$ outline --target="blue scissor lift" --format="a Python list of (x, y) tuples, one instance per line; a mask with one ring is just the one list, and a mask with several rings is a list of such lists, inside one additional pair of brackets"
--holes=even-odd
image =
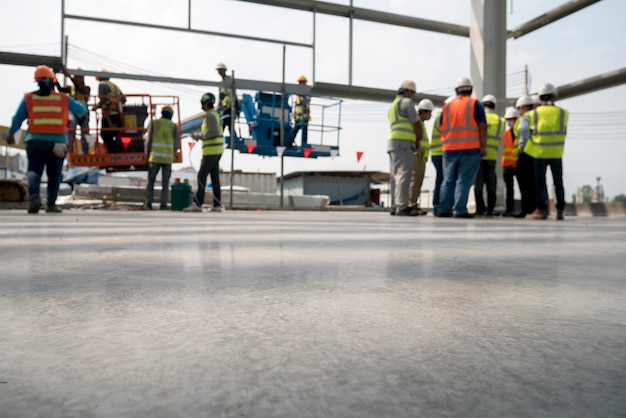
[[(290, 95), (284, 95), (259, 91), (255, 95), (254, 100), (250, 94), (243, 94), (239, 104), (245, 121), (240, 117), (236, 124), (237, 128), (233, 146), (242, 153), (246, 153), (267, 156), (278, 156), (277, 147), (284, 146), (283, 156), (313, 158), (335, 156), (339, 155), (339, 141), (342, 100), (329, 98), (315, 97), (311, 100), (310, 109), (311, 119), (308, 123), (308, 137), (306, 143), (301, 143), (301, 133), (292, 139), (295, 123), (293, 119), (293, 109), (289, 102)], [(248, 127), (249, 138), (241, 134), (241, 130), (245, 129), (244, 124)], [(281, 138), (281, 103), (283, 115), (283, 135)], [(225, 136), (225, 144), (230, 147), (231, 136)]]

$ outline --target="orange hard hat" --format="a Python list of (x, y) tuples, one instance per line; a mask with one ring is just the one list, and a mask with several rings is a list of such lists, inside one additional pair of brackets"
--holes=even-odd
[(39, 65), (36, 69), (34, 75), (34, 79), (36, 80), (46, 78), (52, 79), (54, 80), (55, 78), (54, 73), (50, 67), (43, 65)]

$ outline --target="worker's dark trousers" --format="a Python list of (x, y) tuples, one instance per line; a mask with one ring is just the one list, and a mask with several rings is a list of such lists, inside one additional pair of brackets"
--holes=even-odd
[(535, 211), (536, 207), (535, 180), (535, 174), (534, 158), (525, 153), (521, 153), (518, 158), (516, 170), (516, 174), (521, 194), (521, 206), (523, 214), (529, 214)]
[(197, 175), (197, 186), (198, 188), (194, 200), (197, 206), (202, 207), (204, 200), (206, 185), (206, 180), (210, 173), (213, 195), (213, 207), (218, 207), (222, 206), (221, 201), (221, 188), (219, 174), (219, 162), (221, 158), (221, 154), (218, 155), (213, 155), (203, 156), (200, 168)]

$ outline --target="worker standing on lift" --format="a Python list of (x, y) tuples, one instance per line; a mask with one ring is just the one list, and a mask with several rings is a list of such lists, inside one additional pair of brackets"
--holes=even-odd
[(217, 105), (217, 110), (219, 113), (222, 124), (223, 133), (228, 126), (229, 133), (232, 121), (232, 109), (231, 107), (234, 99), (235, 109), (235, 120), (239, 113), (238, 103), (232, 88), (232, 78), (226, 75), (227, 68), (224, 63), (217, 63), (216, 69), (222, 80), (224, 86), (219, 88), (219, 99)]
[[(295, 145), (295, 138), (298, 132), (301, 131), (301, 146), (306, 145), (308, 140), (308, 124), (311, 119), (310, 114), (310, 106), (311, 96), (305, 96), (297, 95), (294, 104), (294, 128), (292, 131), (290, 146)], [(303, 74), (297, 80), (299, 85), (306, 86), (308, 80)]]
[[(115, 83), (111, 82), (108, 76), (100, 76), (95, 79), (99, 81), (98, 93), (99, 97), (99, 106), (102, 111), (102, 128), (101, 135), (107, 149), (108, 153), (124, 152), (124, 148), (121, 139), (121, 128), (124, 128), (122, 105), (127, 101), (121, 90)], [(101, 71), (106, 73), (106, 70)]]

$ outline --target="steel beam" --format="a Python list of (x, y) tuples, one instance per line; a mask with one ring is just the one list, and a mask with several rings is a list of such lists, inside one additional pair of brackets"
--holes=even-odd
[(525, 35), (546, 25), (574, 13), (601, 0), (571, 0), (571, 1), (547, 12), (540, 16), (527, 22), (508, 32), (508, 38), (518, 38)]

